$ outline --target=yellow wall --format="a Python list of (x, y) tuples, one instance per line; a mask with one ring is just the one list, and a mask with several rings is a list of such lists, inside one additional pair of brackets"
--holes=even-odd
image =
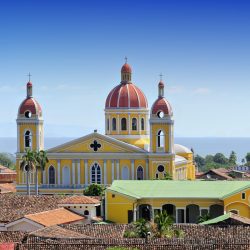
[(152, 143), (152, 152), (157, 152), (157, 139), (158, 133), (161, 129), (164, 133), (165, 139), (165, 147), (164, 152), (169, 152), (169, 126), (172, 126), (168, 124), (151, 124), (152, 128), (152, 137), (151, 135)]
[[(107, 205), (106, 215), (106, 219), (117, 223), (128, 223), (128, 210), (133, 210), (133, 199), (127, 198), (127, 197), (116, 194), (112, 194), (111, 192), (107, 192), (106, 195), (106, 201)], [(111, 196), (114, 195), (114, 197)]]
[[(250, 219), (250, 189), (246, 189), (248, 190), (243, 190), (243, 191), (238, 193), (224, 199), (224, 205), (227, 213), (228, 212), (231, 210), (237, 210), (239, 215)], [(246, 198), (244, 199), (242, 199), (242, 193), (244, 192), (246, 196)]]

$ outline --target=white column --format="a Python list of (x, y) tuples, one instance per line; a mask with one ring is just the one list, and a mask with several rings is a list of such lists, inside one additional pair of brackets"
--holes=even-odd
[(77, 184), (80, 185), (80, 179), (81, 175), (80, 168), (80, 160), (78, 160), (77, 163)]
[(139, 115), (137, 126), (138, 126), (139, 134), (141, 133), (141, 116)]
[(134, 180), (135, 179), (134, 166), (134, 160), (131, 160), (131, 179)]
[(88, 185), (88, 161), (86, 160), (84, 160), (85, 176), (85, 185)]
[(120, 132), (120, 122), (121, 124), (119, 113), (117, 116), (117, 121), (115, 122), (117, 122), (116, 126), (117, 130), (117, 134), (121, 133)]
[(18, 123), (17, 128), (17, 152), (20, 152), (20, 127)]
[(103, 174), (104, 178), (104, 185), (108, 184), (107, 183), (107, 177), (106, 164), (106, 160), (104, 160)]
[(145, 177), (147, 181), (149, 178), (149, 161), (150, 160), (146, 159), (146, 164)]
[(114, 160), (112, 160), (112, 183), (114, 179)]
[(75, 182), (75, 162), (73, 159), (72, 166), (72, 176), (71, 174), (72, 178), (72, 183), (74, 186)]
[(136, 213), (137, 215), (136, 210), (136, 206), (133, 210), (133, 219), (134, 223), (136, 220)]
[(119, 180), (120, 179), (119, 176), (119, 160), (116, 160), (116, 179)]
[(36, 140), (37, 144), (36, 147), (38, 151), (40, 148), (40, 141), (39, 128), (39, 124), (36, 124)]
[(57, 182), (60, 186), (61, 182), (60, 179), (61, 181), (60, 176), (61, 167), (60, 164), (60, 160), (58, 160), (57, 163), (57, 173), (58, 175)]
[(128, 115), (128, 125), (127, 123), (128, 128), (128, 132), (130, 135), (131, 131), (131, 127), (130, 124), (131, 126), (130, 121), (130, 112)]
[(111, 134), (112, 129), (111, 125), (112, 127), (111, 116), (109, 114), (109, 129), (108, 134)]

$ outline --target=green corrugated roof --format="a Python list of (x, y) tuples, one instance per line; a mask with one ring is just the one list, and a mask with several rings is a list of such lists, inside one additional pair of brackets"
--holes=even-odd
[(148, 180), (139, 181), (135, 180), (115, 180), (112, 185), (108, 189), (137, 199), (144, 198), (201, 198), (222, 199), (234, 193), (240, 192), (240, 191), (245, 189), (250, 188), (250, 181), (188, 181)]
[(202, 225), (217, 224), (215, 223), (221, 222), (230, 218), (231, 216), (231, 214), (229, 213), (222, 215), (210, 220), (200, 223)]

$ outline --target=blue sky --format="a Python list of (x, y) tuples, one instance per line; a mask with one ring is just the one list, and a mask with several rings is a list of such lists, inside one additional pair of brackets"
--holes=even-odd
[(78, 137), (97, 129), (102, 133), (104, 129), (104, 107), (106, 97), (111, 89), (120, 82), (120, 69), (126, 56), (133, 69), (133, 82), (144, 91), (150, 106), (157, 97), (157, 85), (161, 71), (166, 85), (165, 95), (172, 105), (174, 112), (175, 136), (206, 137), (214, 136), (225, 137), (250, 137), (250, 118), (249, 114), (250, 100), (250, 2), (243, 0), (191, 1), (167, 0), (90, 1), (0, 1), (0, 115), (0, 136), (16, 136), (16, 126), (15, 121), (19, 105), (26, 95), (25, 88), (28, 72), (31, 72), (34, 86), (34, 95), (43, 108), (45, 124), (45, 136)]

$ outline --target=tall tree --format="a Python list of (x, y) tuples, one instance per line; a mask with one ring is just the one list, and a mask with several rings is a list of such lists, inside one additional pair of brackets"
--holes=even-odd
[(27, 191), (27, 195), (30, 195), (30, 172), (33, 171), (36, 165), (36, 160), (34, 152), (29, 149), (26, 149), (25, 153), (22, 157), (22, 162), (21, 160), (20, 168), (22, 171), (26, 171), (26, 179)]
[(214, 162), (221, 164), (227, 164), (228, 163), (228, 159), (221, 153), (216, 153), (213, 158)]
[(199, 170), (202, 170), (205, 166), (206, 162), (204, 158), (201, 156), (197, 154), (194, 159), (195, 161), (195, 163)]
[(40, 171), (42, 176), (42, 171), (44, 171), (44, 170), (46, 166), (46, 165), (49, 161), (47, 157), (46, 151), (42, 150), (41, 150), (37, 152), (34, 152), (35, 160), (36, 161), (35, 168), (35, 183), (36, 195), (38, 195), (38, 172)]
[(232, 151), (229, 157), (229, 163), (233, 165), (236, 165), (237, 159), (236, 153), (233, 151)]
[(249, 163), (250, 161), (250, 152), (248, 152), (245, 158), (247, 163)]

